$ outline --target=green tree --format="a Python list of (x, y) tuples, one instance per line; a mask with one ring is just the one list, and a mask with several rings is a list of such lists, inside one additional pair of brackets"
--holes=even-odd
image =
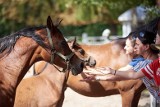
[[(118, 16), (128, 9), (144, 4), (147, 8), (147, 13), (150, 18), (147, 19), (151, 19), (151, 17), (159, 16), (159, 6), (157, 5), (160, 0), (0, 0), (0, 28), (0, 32), (1, 36), (5, 35), (27, 26), (42, 25), (46, 25), (46, 19), (48, 15), (55, 19), (59, 18), (63, 18), (62, 25), (77, 25), (75, 26), (86, 25), (95, 23), (112, 24), (116, 24), (118, 23), (117, 18)], [(91, 28), (86, 28), (89, 29)]]

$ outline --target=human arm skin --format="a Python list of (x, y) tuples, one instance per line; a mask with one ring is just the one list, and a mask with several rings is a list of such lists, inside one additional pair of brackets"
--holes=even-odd
[(87, 69), (83, 69), (83, 73), (90, 75), (106, 75), (104, 73), (99, 70), (103, 70), (102, 71), (106, 69), (106, 67), (101, 67), (93, 68), (87, 67)]
[(134, 68), (132, 66), (128, 64), (128, 65), (125, 66), (118, 69), (118, 70), (123, 71), (124, 71)]
[[(114, 81), (127, 80), (124, 78), (119, 76), (113, 75), (108, 76), (110, 75), (108, 75), (103, 76), (105, 77), (98, 77), (100, 78), (104, 78), (102, 79), (110, 81)], [(128, 65), (125, 66), (120, 68), (121, 69), (117, 69), (120, 71), (124, 71), (124, 72), (128, 70), (134, 68), (132, 66), (128, 64)]]
[[(96, 72), (101, 72), (99, 73), (104, 75), (95, 74), (91, 73), (88, 74), (90, 75), (86, 76), (88, 77), (83, 80), (88, 81), (94, 81), (96, 80), (107, 81), (105, 80), (110, 81), (116, 81), (123, 80), (136, 79), (144, 77), (144, 75), (142, 71), (135, 72), (133, 69), (131, 69), (124, 71), (116, 70), (116, 72), (115, 74), (115, 70), (114, 70), (110, 68), (104, 68), (106, 69), (101, 70), (103, 69), (97, 69), (98, 71)], [(114, 74), (116, 75), (113, 75)]]
[(108, 71), (108, 74), (113, 74), (120, 77), (120, 79), (126, 79), (124, 80), (133, 79), (137, 79), (141, 78), (145, 76), (142, 71), (135, 72), (133, 69), (130, 69), (126, 71), (123, 71), (117, 70), (115, 74), (115, 70), (114, 70), (110, 68), (105, 68), (107, 69), (102, 72), (106, 72), (106, 75)]

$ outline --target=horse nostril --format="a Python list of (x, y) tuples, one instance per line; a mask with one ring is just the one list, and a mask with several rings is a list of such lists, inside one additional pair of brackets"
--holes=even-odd
[(93, 61), (95, 62), (91, 65), (95, 66), (96, 65), (96, 61)]

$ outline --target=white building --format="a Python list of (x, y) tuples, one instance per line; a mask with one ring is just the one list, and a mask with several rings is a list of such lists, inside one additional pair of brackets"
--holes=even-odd
[(136, 27), (140, 24), (143, 23), (146, 15), (145, 14), (145, 9), (143, 7), (139, 6), (138, 7), (130, 9), (125, 12), (118, 17), (118, 19), (122, 24), (122, 36), (125, 37)]

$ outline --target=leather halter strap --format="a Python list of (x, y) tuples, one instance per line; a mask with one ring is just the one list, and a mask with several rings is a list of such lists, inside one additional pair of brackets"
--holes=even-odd
[[(53, 42), (51, 36), (50, 30), (47, 28), (46, 27), (47, 32), (47, 36), (49, 41), (49, 43), (51, 47), (51, 58), (50, 63), (53, 64), (54, 58), (55, 53), (57, 55), (63, 59), (64, 59), (64, 60), (67, 64), (67, 68), (65, 69), (69, 70), (70, 59), (74, 56), (74, 53), (72, 52), (68, 55), (64, 56), (66, 55), (61, 54), (61, 53), (56, 51), (54, 47)], [(63, 72), (65, 71), (64, 69)]]

